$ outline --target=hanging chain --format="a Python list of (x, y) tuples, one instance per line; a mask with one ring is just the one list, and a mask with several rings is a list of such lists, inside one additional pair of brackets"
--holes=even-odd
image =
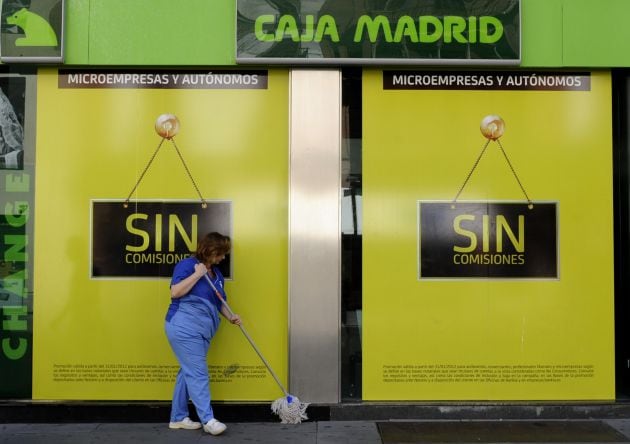
[(125, 208), (128, 206), (131, 195), (134, 193), (146, 173), (154, 160), (163, 143), (165, 139), (163, 138), (162, 138), (156, 149), (150, 159), (148, 163), (145, 167), (139, 178), (126, 199), (125, 200), (124, 204), (123, 204)]
[[(157, 154), (160, 149), (166, 138), (162, 138), (156, 149), (150, 159), (148, 163), (145, 167), (138, 180), (125, 200), (123, 205), (126, 209), (128, 207), (130, 198), (137, 188), (157, 155)], [(203, 198), (201, 193), (188, 168), (184, 159), (173, 138), (168, 139), (171, 141), (176, 151), (178, 156), (182, 163), (188, 176), (192, 183), (199, 197), (201, 202), (202, 208), (207, 208), (207, 203)]]
[(533, 205), (525, 190), (510, 161), (507, 155), (507, 154), (503, 148), (501, 143), (499, 139), (496, 140), (504, 157), (507, 162), (509, 167), (513, 174), (527, 201), (530, 208), (531, 209)]
[[(496, 139), (497, 144), (498, 143), (500, 150), (504, 157), (512, 173), (524, 195), (528, 203), (528, 207), (531, 209), (533, 206), (533, 204), (522, 184), (499, 139)], [(489, 138), (484, 145), (481, 152), (475, 162), (473, 166), (452, 202), (452, 205), (454, 205), (468, 182), (479, 163), (487, 148), (490, 142)]]
[(206, 208), (207, 207), (207, 203), (206, 202), (203, 198), (201, 193), (188, 168), (184, 159), (173, 138), (170, 138), (171, 141), (182, 163), (191, 182), (195, 189), (196, 190), (201, 202), (202, 208)]
[(481, 152), (475, 162), (472, 168), (468, 174), (464, 182), (460, 188), (452, 202), (452, 204), (455, 204), (459, 196), (462, 192), (479, 163), (487, 148), (489, 144), (490, 140), (488, 139), (484, 145)]

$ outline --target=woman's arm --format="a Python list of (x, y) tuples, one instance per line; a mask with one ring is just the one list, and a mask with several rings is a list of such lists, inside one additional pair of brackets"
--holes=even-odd
[(196, 263), (194, 268), (195, 268), (194, 272), (189, 276), (176, 284), (171, 286), (171, 298), (179, 298), (187, 294), (201, 277), (203, 277), (207, 272), (206, 266), (200, 263)]
[(223, 316), (230, 322), (237, 325), (241, 325), (241, 320), (239, 315), (231, 313), (230, 312), (227, 308), (225, 304), (223, 304), (220, 311)]

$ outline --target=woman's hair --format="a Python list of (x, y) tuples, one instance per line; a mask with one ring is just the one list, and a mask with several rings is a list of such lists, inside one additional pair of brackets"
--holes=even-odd
[(195, 256), (201, 263), (207, 263), (211, 256), (219, 256), (227, 254), (231, 248), (231, 241), (229, 237), (216, 232), (212, 232), (207, 234), (199, 241)]

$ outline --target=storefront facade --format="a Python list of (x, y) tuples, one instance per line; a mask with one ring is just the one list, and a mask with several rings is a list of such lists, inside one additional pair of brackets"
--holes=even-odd
[[(69, 401), (167, 401), (178, 366), (162, 332), (172, 264), (192, 249), (198, 234), (216, 230), (232, 235), (235, 246), (223, 265), (231, 304), (278, 375), (298, 398), (318, 405), (349, 402), (614, 401), (625, 394), (630, 358), (627, 341), (628, 194), (628, 31), (623, 31), (630, 8), (623, 0), (507, 0), (495, 2), (444, 2), (439, 8), (416, 2), (304, 2), (191, 0), (180, 4), (165, 1), (67, 0), (46, 7), (4, 1), (2, 16), (4, 66), (0, 82), (9, 109), (1, 176), (4, 208), (1, 313), (0, 398)], [(213, 343), (209, 360), (214, 400), (243, 403), (277, 399), (278, 386), (238, 330), (224, 325)], [(16, 43), (22, 28), (9, 19), (23, 8), (48, 18), (63, 16), (58, 55), (48, 50), (40, 56)], [(155, 133), (156, 118), (175, 114), (181, 127), (172, 139)]]

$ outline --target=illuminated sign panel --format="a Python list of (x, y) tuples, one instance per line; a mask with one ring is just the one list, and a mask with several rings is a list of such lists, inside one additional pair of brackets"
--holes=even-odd
[(520, 0), (499, 0), (492, 2), (464, 2), (460, 5), (442, 2), (408, 4), (401, 7), (390, 2), (374, 2), (358, 5), (343, 1), (318, 0), (310, 1), (278, 2), (271, 0), (237, 0), (237, 51), (236, 58), (238, 63), (306, 63), (335, 64), (343, 63), (414, 64), (478, 64), (515, 65), (520, 62)]

